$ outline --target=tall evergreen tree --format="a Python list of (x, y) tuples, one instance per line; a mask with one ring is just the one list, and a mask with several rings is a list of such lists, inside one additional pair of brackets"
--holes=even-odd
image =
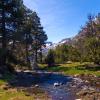
[(2, 47), (2, 48), (4, 52), (2, 63), (6, 63), (7, 44), (8, 44), (10, 40), (14, 40), (14, 36), (16, 31), (17, 31), (17, 28), (19, 24), (21, 21), (19, 21), (22, 16), (22, 12), (23, 4), (22, 0), (0, 0), (0, 30), (2, 42), (1, 41)]

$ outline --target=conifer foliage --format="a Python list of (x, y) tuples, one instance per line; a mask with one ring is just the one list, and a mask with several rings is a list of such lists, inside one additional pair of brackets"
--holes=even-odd
[(17, 60), (17, 62), (15, 61), (18, 65), (18, 62), (22, 63), (26, 63), (30, 64), (30, 58), (33, 54), (33, 59), (34, 61), (34, 58), (37, 63), (37, 58), (38, 52), (45, 43), (46, 39), (47, 41), (47, 36), (44, 31), (39, 18), (36, 12), (34, 12), (29, 9), (23, 4), (23, 0), (0, 0), (0, 64), (3, 65), (4, 65), (9, 62), (9, 57), (11, 62), (13, 59)]

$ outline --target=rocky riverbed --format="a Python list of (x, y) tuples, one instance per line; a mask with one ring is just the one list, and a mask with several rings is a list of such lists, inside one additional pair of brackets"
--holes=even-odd
[(71, 90), (72, 91), (76, 94), (77, 99), (82, 100), (100, 100), (100, 77), (98, 77), (94, 75), (90, 74), (92, 75), (87, 75), (83, 74), (81, 75), (77, 75), (73, 76), (73, 79), (70, 84), (67, 84), (70, 86), (68, 86)]

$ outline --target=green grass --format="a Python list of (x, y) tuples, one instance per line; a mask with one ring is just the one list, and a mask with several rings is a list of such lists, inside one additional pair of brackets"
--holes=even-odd
[(0, 80), (0, 86), (6, 83), (4, 80)]
[(67, 75), (71, 75), (80, 74), (93, 74), (99, 76), (100, 76), (100, 66), (96, 67), (91, 67), (94, 66), (93, 63), (87, 62), (82, 63), (76, 62), (68, 64), (60, 64), (56, 66), (48, 67), (47, 68), (46, 64), (44, 68), (43, 65), (39, 65), (43, 67), (40, 68), (47, 70), (48, 71), (57, 72), (61, 72)]
[(1, 90), (0, 93), (0, 100), (34, 100), (33, 97), (29, 96), (28, 97), (26, 96), (25, 95), (23, 92), (15, 92), (17, 93), (13, 92), (9, 92), (4, 90)]
[[(2, 89), (0, 89), (0, 100), (46, 100), (48, 99), (48, 96), (44, 93), (39, 93), (27, 96), (28, 93), (26, 92), (22, 92), (16, 91), (18, 92), (10, 91), (10, 89), (6, 90)], [(40, 92), (40, 91), (39, 90), (39, 92)], [(39, 99), (37, 99), (37, 98), (38, 98)]]

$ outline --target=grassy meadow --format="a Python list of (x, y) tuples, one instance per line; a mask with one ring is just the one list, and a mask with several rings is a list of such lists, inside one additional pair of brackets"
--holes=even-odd
[(100, 66), (94, 65), (93, 63), (87, 62), (82, 63), (78, 62), (71, 62), (73, 63), (60, 64), (50, 67), (49, 67), (45, 64), (39, 64), (39, 65), (41, 68), (42, 69), (53, 72), (60, 72), (66, 75), (70, 75), (83, 74), (92, 74), (98, 76), (100, 76)]

